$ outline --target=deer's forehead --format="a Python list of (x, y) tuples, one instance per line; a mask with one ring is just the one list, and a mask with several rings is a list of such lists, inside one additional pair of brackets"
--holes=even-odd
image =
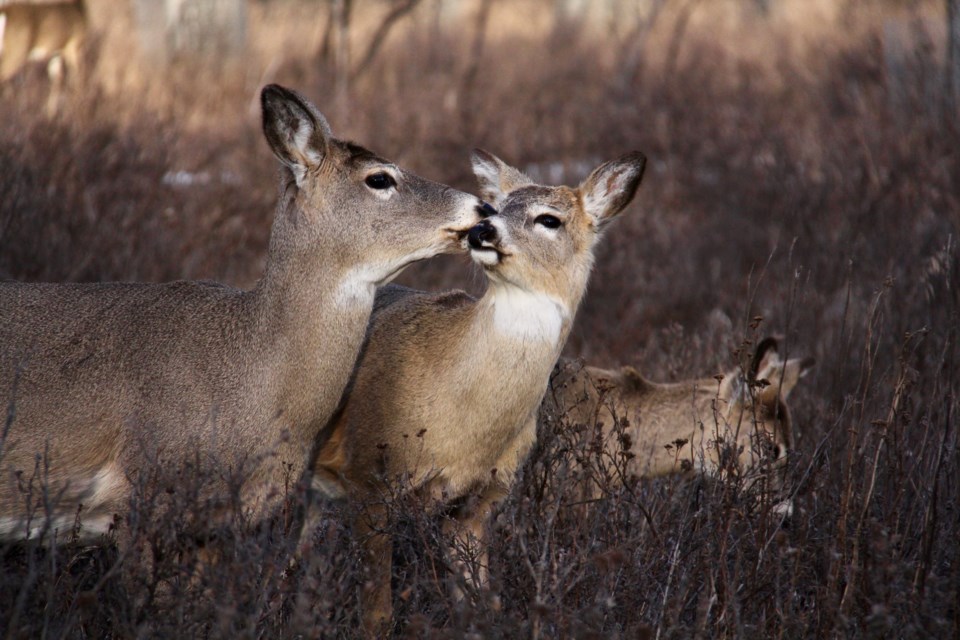
[(377, 164), (391, 164), (389, 161), (359, 144), (347, 141), (337, 144), (337, 151), (342, 162), (349, 167), (356, 168)]
[(518, 216), (527, 215), (530, 211), (539, 207), (556, 209), (561, 212), (572, 213), (579, 205), (579, 200), (577, 194), (573, 189), (564, 186), (556, 187), (551, 187), (536, 185), (532, 185), (513, 190), (508, 196), (501, 208), (501, 214)]

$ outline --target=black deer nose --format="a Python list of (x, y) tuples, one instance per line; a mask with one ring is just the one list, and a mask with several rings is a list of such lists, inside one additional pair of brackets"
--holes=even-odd
[(484, 242), (493, 242), (497, 236), (497, 231), (493, 224), (487, 220), (483, 220), (471, 228), (468, 233), (468, 241), (470, 246), (475, 249), (479, 249), (483, 247)]
[(490, 216), (495, 215), (498, 213), (496, 209), (493, 206), (486, 202), (481, 202), (477, 207), (477, 212), (481, 218), (486, 218)]

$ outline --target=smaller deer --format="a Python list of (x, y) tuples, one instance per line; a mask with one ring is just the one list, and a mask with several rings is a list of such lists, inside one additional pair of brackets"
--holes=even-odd
[[(616, 484), (631, 475), (647, 478), (692, 471), (717, 474), (732, 471), (741, 475), (781, 468), (793, 443), (791, 416), (786, 401), (791, 391), (814, 363), (812, 358), (780, 360), (777, 339), (769, 337), (759, 342), (747, 371), (737, 368), (721, 376), (664, 384), (650, 382), (630, 366), (609, 370), (583, 366), (569, 359), (560, 363), (554, 373), (545, 404), (547, 410), (566, 417), (571, 423), (596, 429), (602, 441), (601, 472)], [(770, 476), (771, 489), (781, 489), (781, 476)], [(778, 511), (790, 513), (790, 503), (777, 504)], [(596, 496), (598, 487), (589, 487), (586, 494)]]
[(68, 81), (76, 76), (79, 68), (81, 48), (88, 28), (88, 22), (84, 0), (63, 0), (65, 1), (38, 3), (18, 2), (0, 6), (0, 83), (6, 83), (30, 61), (46, 61), (51, 84), (51, 91), (47, 106), (48, 113), (55, 111), (59, 103), (65, 76)]
[(465, 576), (479, 586), (486, 580), (484, 522), (493, 505), (506, 494), (520, 465), (535, 442), (537, 411), (587, 285), (600, 230), (630, 202), (642, 178), (645, 158), (637, 152), (599, 166), (578, 188), (540, 186), (487, 152), (477, 150), (472, 158), (482, 197), (501, 211), (475, 225), (466, 236), (470, 254), (489, 279), (487, 292), (478, 300), (460, 291), (432, 294), (391, 287), (379, 291), (374, 315), (347, 400), (326, 444), (319, 449), (314, 486), (333, 497), (349, 496), (353, 506), (353, 530), (363, 543), (368, 574), (362, 598), (364, 627), (373, 634), (391, 617), (391, 539), (385, 531), (386, 514), (382, 496), (389, 491), (418, 491), (442, 504), (464, 500), (456, 515), (468, 545), (478, 545), (479, 573), (464, 568)]

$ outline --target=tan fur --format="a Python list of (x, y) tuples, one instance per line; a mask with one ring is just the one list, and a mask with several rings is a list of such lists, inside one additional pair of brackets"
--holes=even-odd
[[(537, 411), (589, 278), (600, 227), (629, 203), (641, 179), (644, 161), (639, 153), (600, 166), (579, 188), (539, 186), (491, 155), (478, 150), (473, 157), (483, 196), (502, 210), (476, 226), (468, 235), (472, 258), (482, 265), (490, 282), (484, 296), (477, 300), (462, 292), (431, 294), (390, 287), (381, 291), (352, 387), (332, 438), (317, 460), (318, 487), (335, 496), (347, 494), (356, 508), (355, 534), (364, 538), (369, 576), (363, 602), (364, 625), (372, 632), (390, 616), (390, 540), (382, 534), (384, 523), (381, 495), (415, 489), (444, 502), (470, 497), (469, 504), (459, 514), (469, 534), (478, 539), (483, 557), (483, 524), (492, 505), (507, 492), (517, 469), (535, 442)], [(553, 230), (536, 221), (543, 215), (555, 216), (563, 225)], [(495, 229), (495, 238), (481, 239), (490, 229)]]
[[(569, 360), (561, 362), (554, 373), (545, 402), (545, 411), (588, 429), (597, 424), (603, 445), (602, 464), (615, 486), (630, 476), (648, 478), (682, 472), (698, 471), (713, 474), (729, 472), (747, 474), (781, 464), (793, 444), (791, 419), (786, 400), (799, 379), (814, 362), (809, 359), (779, 360), (776, 340), (769, 338), (761, 342), (751, 365), (746, 371), (735, 369), (721, 376), (666, 384), (650, 382), (629, 365), (614, 371), (585, 366)], [(780, 487), (778, 474), (771, 479), (775, 489)], [(584, 436), (590, 440), (596, 435), (589, 429)], [(588, 493), (596, 497), (596, 490), (590, 489)]]
[[(262, 91), (264, 134), (282, 165), (279, 202), (271, 235), (266, 271), (255, 289), (247, 291), (205, 282), (74, 284), (0, 283), (0, 398), (12, 417), (12, 427), (0, 447), (0, 533), (12, 538), (26, 534), (23, 494), (15, 485), (33, 475), (37, 455), (58, 514), (73, 515), (81, 502), (83, 521), (104, 522), (103, 514), (124, 513), (136, 479), (160, 469), (178, 469), (195, 459), (222, 471), (246, 468), (250, 471), (241, 496), (244, 508), (256, 517), (275, 507), (289, 481), (297, 482), (306, 471), (316, 437), (336, 409), (360, 349), (377, 288), (413, 261), (460, 249), (460, 237), (480, 218), (478, 198), (417, 177), (357, 145), (335, 139), (318, 110), (294, 92), (272, 85)], [(370, 175), (389, 174), (397, 185), (382, 190), (369, 187)]]
[(0, 6), (0, 83), (5, 83), (15, 75), (30, 61), (45, 61), (52, 84), (48, 112), (56, 109), (65, 75), (68, 80), (74, 78), (79, 71), (81, 50), (88, 28), (88, 22), (84, 0), (68, 0), (57, 2), (33, 3), (19, 2)]

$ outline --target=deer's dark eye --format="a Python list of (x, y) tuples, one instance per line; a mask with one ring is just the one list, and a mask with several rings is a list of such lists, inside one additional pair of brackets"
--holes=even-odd
[(543, 214), (536, 217), (534, 222), (543, 226), (549, 229), (558, 229), (562, 224), (561, 220), (553, 215)]
[(392, 176), (384, 171), (366, 176), (365, 183), (369, 188), (380, 190), (396, 186), (396, 182)]

